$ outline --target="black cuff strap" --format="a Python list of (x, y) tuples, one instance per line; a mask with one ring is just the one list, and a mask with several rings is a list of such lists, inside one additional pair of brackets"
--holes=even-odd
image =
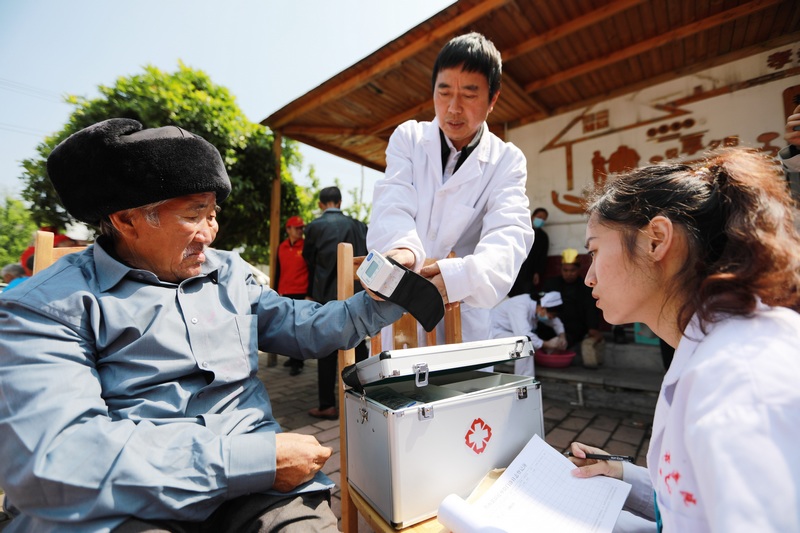
[(403, 276), (390, 297), (376, 292), (381, 297), (404, 308), (420, 323), (427, 332), (432, 331), (444, 316), (444, 305), (442, 297), (434, 284), (425, 278), (403, 266), (390, 257), (385, 258), (395, 266), (404, 270)]

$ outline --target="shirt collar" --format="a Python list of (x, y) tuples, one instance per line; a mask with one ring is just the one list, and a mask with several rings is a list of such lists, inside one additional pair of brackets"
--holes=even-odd
[[(470, 142), (460, 151), (460, 155), (454, 169), (454, 174), (461, 165), (469, 156), (473, 152), (480, 142), (486, 125), (484, 121)], [(440, 126), (438, 129), (441, 142), (441, 148), (442, 170), (444, 171), (448, 159), (453, 151), (457, 151), (449, 138), (445, 135)]]
[[(117, 258), (113, 252), (113, 242), (107, 237), (101, 235), (93, 246), (93, 253), (99, 287), (101, 291), (105, 292), (117, 285), (123, 278), (129, 278), (143, 283), (168, 287), (177, 287), (179, 284), (159, 280), (155, 274), (147, 270), (130, 267)], [(215, 282), (218, 275), (219, 262), (214, 254), (206, 253), (206, 261), (201, 267), (201, 274), (197, 277), (210, 276)]]

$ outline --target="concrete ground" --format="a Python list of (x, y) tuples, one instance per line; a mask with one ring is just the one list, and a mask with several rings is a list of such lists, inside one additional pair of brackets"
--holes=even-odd
[[(644, 465), (651, 430), (652, 412), (663, 369), (653, 362), (655, 356), (652, 350), (643, 349), (642, 345), (616, 346), (608, 346), (606, 365), (598, 370), (584, 369), (579, 364), (563, 369), (537, 369), (537, 378), (542, 381), (543, 403), (545, 426), (545, 441), (562, 452), (575, 440), (603, 448), (610, 453), (635, 456), (637, 464)], [(317, 406), (317, 388), (316, 361), (306, 361), (305, 368), (299, 376), (289, 376), (289, 368), (282, 366), (286, 358), (278, 356), (275, 366), (269, 366), (269, 357), (261, 353), (259, 375), (269, 392), (275, 417), (285, 430), (313, 435), (323, 444), (335, 451), (322, 470), (337, 484), (332, 501), (333, 512), (340, 518), (341, 504), (338, 486), (340, 482), (340, 455), (338, 421), (320, 420), (307, 415), (308, 410)], [(361, 520), (359, 533), (369, 533), (373, 531)], [(626, 358), (634, 351), (638, 359), (634, 365)], [(497, 371), (509, 371), (508, 365), (500, 365)], [(0, 504), (3, 492), (0, 488)], [(0, 521), (0, 531), (4, 524)]]

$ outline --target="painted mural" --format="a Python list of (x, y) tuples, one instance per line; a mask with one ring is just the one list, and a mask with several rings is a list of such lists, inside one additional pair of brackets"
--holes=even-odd
[(800, 42), (681, 78), (633, 94), (615, 98), (583, 110), (512, 130), (509, 138), (524, 151), (528, 160), (528, 192), (532, 207), (543, 206), (551, 211), (551, 253), (562, 247), (582, 247), (583, 207), (586, 190), (603, 184), (616, 173), (643, 165), (669, 160), (692, 162), (703, 158), (705, 152), (719, 147), (746, 145), (774, 155), (783, 147), (782, 134), (785, 118), (795, 108), (791, 98), (800, 93)]

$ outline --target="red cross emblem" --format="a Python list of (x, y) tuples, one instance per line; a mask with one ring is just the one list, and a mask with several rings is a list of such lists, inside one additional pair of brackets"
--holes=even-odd
[(484, 422), (481, 418), (477, 418), (472, 423), (465, 436), (465, 444), (478, 454), (484, 452), (492, 435), (491, 427)]

